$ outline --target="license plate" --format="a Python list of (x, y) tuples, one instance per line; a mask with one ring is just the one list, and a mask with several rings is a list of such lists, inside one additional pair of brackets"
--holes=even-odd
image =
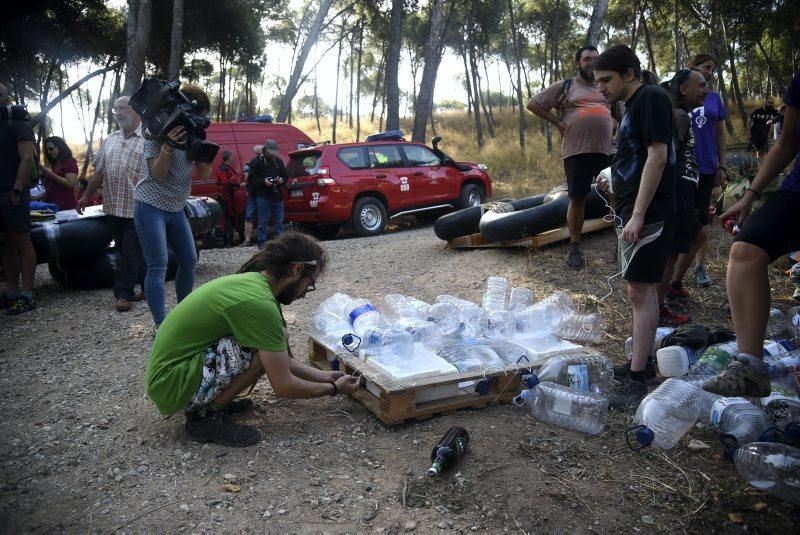
[(303, 193), (301, 189), (292, 189), (294, 190), (290, 190), (290, 197), (293, 198), (299, 198), (303, 197)]

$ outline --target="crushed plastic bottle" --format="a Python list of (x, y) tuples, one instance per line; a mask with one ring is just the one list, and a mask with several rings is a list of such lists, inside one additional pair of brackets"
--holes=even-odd
[(796, 350), (797, 346), (790, 340), (786, 339), (776, 339), (774, 340), (765, 340), (764, 343), (763, 356), (766, 361), (779, 359), (784, 356)]
[(783, 356), (779, 359), (775, 359), (767, 362), (770, 377), (773, 383), (778, 383), (790, 388), (796, 392), (800, 393), (800, 350), (796, 350)]
[(429, 305), (425, 312), (425, 316), (427, 320), (435, 324), (442, 336), (447, 336), (456, 333), (459, 329), (461, 325), (459, 317), (459, 312), (456, 306), (451, 303), (436, 303), (432, 305)]
[(382, 326), (382, 322), (381, 315), (370, 301), (360, 298), (349, 301), (344, 307), (344, 314), (349, 320), (355, 332), (358, 336), (363, 336), (364, 332), (369, 328), (374, 328)]
[(506, 364), (529, 364), (531, 360), (529, 351), (524, 347), (506, 340), (497, 340), (487, 339), (481, 344), (488, 345)]
[(334, 352), (342, 348), (341, 337), (352, 330), (348, 320), (321, 305), (316, 311), (309, 324), (309, 335)]
[[(370, 358), (374, 358), (385, 364), (396, 363), (409, 359), (413, 356), (413, 338), (409, 333), (393, 329), (381, 328), (369, 328), (363, 334), (357, 349), (362, 350)], [(345, 335), (342, 343), (352, 351), (355, 349), (354, 345), (359, 343), (352, 335)]]
[(557, 355), (551, 358), (542, 366), (537, 376), (540, 382), (551, 382), (571, 387), (584, 392), (589, 392), (606, 395), (611, 391), (613, 384), (613, 363), (605, 356), (598, 353), (592, 354)]
[(482, 303), (482, 307), (486, 310), (507, 310), (508, 282), (504, 277), (488, 277), (485, 287)]
[(786, 315), (786, 330), (790, 338), (794, 340), (796, 343), (800, 343), (800, 306), (797, 306), (790, 309)]
[(557, 337), (579, 343), (599, 342), (602, 337), (603, 320), (601, 316), (595, 313), (591, 314), (587, 314), (569, 313), (561, 318), (559, 322), (556, 324), (553, 332)]
[(487, 346), (468, 346), (462, 342), (446, 345), (437, 351), (437, 355), (457, 368), (461, 373), (470, 372), (475, 372), (491, 370), (492, 368), (499, 369), (505, 367), (505, 363)]
[[(655, 355), (660, 346), (661, 342), (666, 336), (674, 331), (674, 328), (670, 327), (657, 327), (655, 336), (650, 356)], [(628, 361), (632, 360), (633, 349), (632, 346), (632, 337), (628, 337), (625, 342), (624, 346), (625, 354)]]
[(525, 390), (516, 398), (518, 405), (527, 403), (534, 417), (540, 420), (563, 427), (591, 434), (598, 434), (603, 431), (608, 410), (608, 400), (602, 395), (577, 391), (569, 387), (551, 382), (542, 382), (529, 390)]
[(734, 461), (739, 474), (754, 487), (776, 497), (800, 506), (800, 449), (784, 444), (765, 442), (755, 442), (739, 448), (734, 455)]
[(776, 428), (787, 435), (791, 439), (800, 439), (800, 401), (796, 398), (780, 397), (771, 400), (763, 405), (764, 410), (769, 417)]
[(773, 307), (769, 310), (769, 316), (765, 336), (768, 338), (778, 338), (783, 335), (786, 329), (786, 318), (781, 310)]
[(711, 345), (704, 350), (686, 376), (690, 379), (710, 377), (717, 375), (738, 355), (738, 349), (735, 341)]
[(321, 303), (321, 307), (325, 308), (340, 316), (346, 316), (344, 308), (353, 298), (346, 294), (337, 292), (327, 298)]
[(516, 287), (511, 289), (509, 300), (508, 310), (511, 312), (518, 312), (529, 306), (534, 305), (534, 296), (533, 291), (528, 288), (520, 287)]
[(481, 331), (486, 338), (495, 339), (507, 339), (513, 336), (515, 328), (515, 318), (512, 312), (497, 309), (489, 310), (484, 309), (479, 316), (479, 323)]
[(390, 324), (398, 324), (421, 318), (416, 308), (411, 304), (406, 296), (399, 294), (386, 294), (379, 305), (381, 315), (386, 322)]
[[(640, 404), (634, 417), (634, 426), (626, 429), (626, 438), (631, 449), (637, 450), (651, 445), (655, 445), (663, 449), (672, 449), (697, 421), (699, 411), (698, 406), (700, 396), (698, 387), (694, 384), (674, 378), (669, 378), (655, 390), (647, 395)], [(634, 432), (637, 445), (632, 442)]]
[(436, 298), (436, 303), (449, 303), (455, 305), (459, 312), (460, 331), (464, 336), (476, 338), (482, 335), (481, 329), (479, 323), (481, 308), (475, 303), (449, 295), (441, 295)]
[(710, 418), (711, 425), (718, 431), (723, 442), (730, 447), (738, 447), (757, 440), (771, 425), (771, 421), (763, 409), (754, 405), (744, 398), (738, 397), (734, 398), (722, 398), (716, 401), (712, 407)]

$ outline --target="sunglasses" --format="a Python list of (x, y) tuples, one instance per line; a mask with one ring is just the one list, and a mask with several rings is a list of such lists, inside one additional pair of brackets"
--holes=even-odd
[[(316, 280), (315, 280), (313, 272), (308, 275), (308, 276), (311, 281), (304, 292), (306, 293), (315, 291), (315, 284)], [(303, 264), (309, 266), (317, 266), (317, 260), (313, 260), (311, 261), (297, 261), (296, 263)]]

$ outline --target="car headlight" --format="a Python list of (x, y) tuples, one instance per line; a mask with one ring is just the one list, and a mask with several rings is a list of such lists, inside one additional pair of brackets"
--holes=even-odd
[(486, 171), (488, 168), (488, 166), (484, 164), (480, 163), (478, 163), (477, 166), (480, 170)]

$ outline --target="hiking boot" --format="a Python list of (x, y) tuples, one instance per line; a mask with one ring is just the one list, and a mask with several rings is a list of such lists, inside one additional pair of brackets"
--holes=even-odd
[(254, 403), (253, 403), (252, 399), (246, 398), (241, 398), (232, 400), (224, 409), (226, 413), (230, 415), (235, 414), (242, 414), (250, 412), (253, 410)]
[(642, 400), (649, 393), (648, 385), (639, 381), (631, 380), (627, 380), (617, 391), (612, 393), (609, 397), (609, 408), (623, 412), (627, 411), (632, 408), (638, 407)]
[(707, 273), (703, 265), (697, 265), (694, 269), (694, 278), (696, 283), (698, 287), (707, 287), (711, 285), (713, 281), (712, 280)]
[(674, 285), (671, 283), (666, 293), (665, 297), (665, 301), (668, 305), (680, 303), (685, 301), (689, 299), (689, 293), (686, 287), (681, 283)]
[[(643, 371), (647, 384), (652, 384), (657, 382), (655, 362), (653, 358), (649, 357), (646, 365)], [(614, 374), (614, 378), (618, 380), (625, 380), (629, 377), (631, 361), (628, 361), (624, 364), (614, 366), (613, 372)]]
[(10, 306), (6, 311), (6, 315), (18, 315), (35, 309), (36, 307), (35, 299), (32, 297), (28, 298), (20, 294), (16, 299), (13, 300)]
[(571, 249), (567, 257), (566, 262), (568, 268), (575, 270), (581, 270), (584, 266), (584, 259), (582, 254), (578, 243), (571, 244)]
[(253, 427), (233, 422), (225, 411), (216, 411), (202, 418), (197, 412), (187, 415), (185, 430), (190, 439), (199, 442), (213, 442), (230, 447), (247, 447), (260, 441), (260, 433)]
[(130, 311), (132, 307), (132, 303), (124, 298), (118, 298), (116, 301), (115, 307), (117, 311), (122, 312)]
[(760, 371), (745, 358), (738, 357), (718, 375), (709, 379), (703, 383), (703, 390), (726, 397), (765, 397), (770, 395), (771, 391), (770, 377), (766, 371)]
[(674, 313), (667, 304), (662, 304), (660, 308), (659, 319), (659, 326), (679, 326), (691, 322), (691, 316), (687, 314)]

